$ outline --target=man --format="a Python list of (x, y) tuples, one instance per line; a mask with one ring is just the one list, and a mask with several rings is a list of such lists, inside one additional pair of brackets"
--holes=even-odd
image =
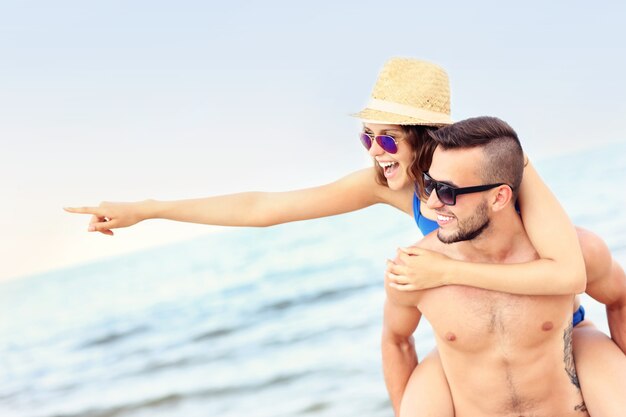
[[(572, 355), (572, 314), (574, 295), (544, 296), (521, 296), (462, 286), (450, 286), (412, 292), (399, 292), (387, 285), (383, 339), (383, 364), (387, 384), (395, 411), (400, 411), (400, 400), (417, 360), (410, 339), (423, 314), (433, 326), (439, 353), (422, 363), (416, 370), (433, 369), (432, 390), (424, 387), (431, 403), (451, 397), (454, 403), (437, 410), (439, 414), (474, 417), (489, 416), (588, 416), (580, 391)], [(514, 203), (523, 173), (523, 153), (515, 132), (505, 123), (495, 118), (482, 117), (467, 120), (439, 130), (433, 136), (439, 145), (435, 151), (430, 171), (425, 176), (428, 206), (436, 211), (440, 228), (423, 239), (417, 246), (439, 252), (456, 259), (475, 262), (518, 263), (537, 259), (537, 255), (525, 232)], [(403, 401), (401, 414), (430, 415), (423, 410), (414, 410), (421, 404)]]

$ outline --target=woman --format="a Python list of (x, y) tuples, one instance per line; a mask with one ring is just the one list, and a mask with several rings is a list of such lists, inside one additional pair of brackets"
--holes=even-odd
[[(359, 137), (376, 163), (374, 168), (360, 170), (333, 183), (313, 188), (277, 193), (243, 193), (198, 199), (166, 202), (150, 200), (133, 203), (103, 203), (98, 207), (68, 208), (68, 212), (92, 214), (88, 231), (113, 235), (112, 229), (130, 226), (146, 219), (157, 218), (214, 225), (235, 226), (266, 226), (345, 213), (379, 203), (389, 204), (414, 217), (423, 234), (436, 228), (435, 217), (420, 201), (414, 190), (423, 190), (422, 172), (428, 169), (433, 148), (426, 131), (450, 124), (449, 85), (446, 73), (436, 65), (412, 59), (391, 59), (384, 67), (375, 85), (369, 105), (357, 115), (365, 124)], [(571, 294), (582, 292), (585, 287), (585, 266), (575, 231), (559, 204), (529, 163), (520, 192), (521, 214), (530, 237), (542, 259), (531, 263), (505, 266), (498, 265), (460, 264), (426, 252), (408, 251), (399, 258), (406, 258), (406, 268), (390, 264), (388, 272), (397, 285), (409, 290), (414, 288), (459, 283), (447, 278), (449, 270), (463, 269), (464, 274), (452, 276), (471, 276), (473, 286), (519, 294)], [(436, 275), (445, 279), (418, 285), (421, 280), (414, 269), (415, 263), (428, 259), (429, 272), (442, 268), (444, 272)], [(595, 257), (587, 257), (589, 262), (586, 267), (588, 271), (600, 270)], [(506, 268), (507, 280), (502, 280), (501, 268)], [(584, 249), (591, 245), (584, 244), (587, 235), (582, 235)], [(446, 384), (442, 384), (438, 389), (445, 393)], [(424, 376), (432, 368), (424, 366)]]

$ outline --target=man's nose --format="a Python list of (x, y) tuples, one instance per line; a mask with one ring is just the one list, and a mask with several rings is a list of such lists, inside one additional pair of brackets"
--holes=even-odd
[(427, 207), (431, 209), (439, 208), (445, 205), (440, 201), (438, 197), (435, 189), (433, 189), (427, 200)]

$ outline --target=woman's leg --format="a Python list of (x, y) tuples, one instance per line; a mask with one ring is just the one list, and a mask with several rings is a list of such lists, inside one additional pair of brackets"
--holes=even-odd
[[(626, 408), (626, 355), (614, 341), (596, 328), (591, 322), (585, 320), (573, 329), (573, 353), (582, 394), (591, 417), (610, 417), (623, 415)], [(626, 279), (623, 269), (613, 260), (610, 252), (603, 240), (593, 233), (581, 228), (577, 228), (578, 235), (585, 262), (588, 281), (586, 292), (598, 301), (606, 305), (611, 332), (616, 341), (620, 342), (623, 349), (626, 323), (623, 308), (626, 295)]]
[(451, 395), (447, 380), (440, 361), (438, 351), (435, 349), (428, 354), (419, 364), (413, 372), (407, 384), (400, 407), (400, 412), (399, 417), (454, 417), (455, 413)]
[(626, 408), (626, 357), (616, 344), (606, 335), (600, 331), (590, 322), (586, 320), (574, 328), (573, 335), (573, 354), (581, 390), (588, 411), (591, 417), (614, 417), (624, 415)]

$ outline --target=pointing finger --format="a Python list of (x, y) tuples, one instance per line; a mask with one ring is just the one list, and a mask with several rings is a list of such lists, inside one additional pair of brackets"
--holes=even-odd
[(102, 215), (102, 211), (100, 208), (96, 207), (64, 207), (63, 209), (68, 212), (70, 213), (85, 214)]

